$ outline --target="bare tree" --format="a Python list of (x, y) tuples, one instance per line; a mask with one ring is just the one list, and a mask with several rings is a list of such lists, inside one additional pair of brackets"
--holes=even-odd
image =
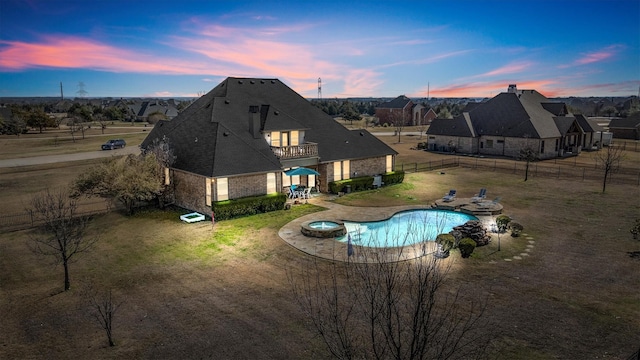
[(406, 121), (405, 117), (406, 117), (405, 113), (401, 108), (400, 111), (394, 111), (390, 113), (389, 114), (389, 120), (394, 127), (396, 132), (398, 136), (398, 143), (402, 142), (401, 141), (401, 133), (405, 125)]
[(518, 159), (526, 162), (525, 169), (525, 176), (524, 181), (528, 181), (528, 174), (531, 161), (532, 162), (537, 160), (538, 156), (537, 151), (530, 146), (527, 146), (519, 150)]
[(596, 161), (596, 167), (600, 167), (603, 171), (603, 180), (602, 193), (605, 193), (606, 187), (607, 182), (611, 179), (611, 175), (619, 169), (621, 163), (624, 159), (624, 150), (619, 147), (609, 146), (602, 149), (595, 153), (594, 157)]
[(77, 255), (91, 249), (97, 240), (97, 238), (86, 237), (87, 218), (79, 215), (77, 211), (77, 201), (69, 197), (68, 191), (62, 190), (52, 191), (48, 189), (34, 196), (31, 201), (28, 211), (31, 215), (34, 222), (39, 225), (31, 239), (30, 244), (31, 249), (36, 253), (53, 257), (56, 263), (62, 263), (64, 270), (64, 291), (70, 290), (69, 267), (70, 262), (75, 259)]
[(358, 262), (325, 262), (315, 259), (297, 277), (291, 270), (288, 275), (296, 299), (333, 356), (339, 359), (439, 359), (480, 357), (491, 341), (485, 334), (486, 329), (482, 319), (485, 305), (473, 301), (463, 302), (460, 291), (446, 286), (445, 282), (449, 267), (433, 256), (429, 255), (406, 261), (388, 261), (397, 254), (390, 253), (398, 249), (388, 250), (376, 248), (361, 247), (356, 250)]
[(108, 340), (109, 346), (115, 346), (115, 343), (113, 335), (113, 328), (114, 318), (117, 311), (122, 304), (122, 302), (118, 303), (115, 302), (111, 289), (101, 292), (95, 290), (93, 286), (89, 286), (85, 295), (88, 299), (91, 309), (90, 314), (103, 330), (104, 330)]

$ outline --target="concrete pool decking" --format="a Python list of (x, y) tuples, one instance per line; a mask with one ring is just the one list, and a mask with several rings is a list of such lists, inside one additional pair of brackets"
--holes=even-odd
[[(333, 221), (338, 222), (347, 221), (360, 222), (384, 220), (401, 211), (420, 209), (436, 209), (434, 205), (423, 204), (382, 207), (362, 207), (341, 205), (331, 201), (331, 197), (324, 195), (320, 195), (309, 200), (309, 203), (326, 208), (326, 210), (303, 216), (284, 225), (279, 231), (279, 236), (290, 245), (299, 250), (310, 255), (330, 260), (340, 261), (361, 262), (375, 261), (372, 256), (382, 256), (385, 261), (398, 261), (411, 259), (435, 252), (436, 247), (435, 242), (431, 241), (419, 244), (397, 248), (384, 248), (367, 251), (368, 259), (358, 252), (359, 246), (353, 245), (355, 252), (350, 258), (347, 253), (347, 244), (331, 238), (320, 238), (308, 237), (302, 234), (301, 227), (304, 222), (313, 221)], [(493, 216), (475, 215), (489, 230), (494, 222)]]

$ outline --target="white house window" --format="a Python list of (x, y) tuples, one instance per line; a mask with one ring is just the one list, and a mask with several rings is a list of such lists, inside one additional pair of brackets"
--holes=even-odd
[(281, 142), (280, 139), (280, 133), (278, 132), (272, 132), (271, 135), (271, 146), (278, 147), (280, 147)]
[(205, 198), (206, 206), (211, 206), (212, 204), (212, 185), (215, 179), (207, 178), (205, 180)]
[(266, 174), (267, 178), (267, 187), (266, 192), (267, 194), (271, 194), (277, 192), (276, 187), (276, 174), (274, 173), (268, 173)]
[(342, 180), (341, 179), (341, 173), (342, 175), (341, 166), (341, 162), (337, 161), (339, 162), (334, 162), (333, 176), (333, 180), (336, 181)]
[(393, 156), (391, 155), (387, 155), (386, 158), (386, 172), (392, 172), (393, 170)]
[(350, 161), (348, 160), (346, 160), (342, 162), (342, 179), (349, 179), (350, 177)]
[(216, 179), (216, 193), (217, 191), (216, 201), (222, 201), (227, 200), (229, 199), (228, 190), (228, 178), (220, 178)]
[(170, 185), (170, 169), (167, 167), (165, 167), (164, 170), (164, 185)]
[(297, 131), (291, 131), (290, 134), (290, 144), (291, 146), (295, 146), (299, 145), (299, 132)]

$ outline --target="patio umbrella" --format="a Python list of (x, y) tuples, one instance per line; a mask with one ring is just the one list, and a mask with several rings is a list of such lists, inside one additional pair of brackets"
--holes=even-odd
[(318, 172), (312, 169), (303, 167), (297, 167), (299, 168), (292, 169), (284, 172), (286, 176), (306, 175), (320, 175)]

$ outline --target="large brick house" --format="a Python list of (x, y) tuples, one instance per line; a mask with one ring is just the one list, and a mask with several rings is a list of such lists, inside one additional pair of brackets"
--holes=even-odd
[(596, 132), (602, 130), (596, 123), (582, 116), (569, 113), (566, 104), (559, 102), (553, 102), (535, 90), (518, 90), (516, 85), (510, 85), (506, 92), (501, 93), (484, 103), (478, 104), (454, 119), (434, 119), (428, 131), (428, 150), (497, 156), (517, 157), (522, 149), (527, 147), (535, 149), (540, 159), (552, 158), (578, 154), (584, 149), (591, 149), (599, 147)]
[(399, 125), (405, 126), (426, 125), (430, 123), (436, 116), (435, 112), (431, 108), (427, 108), (420, 104), (416, 104), (406, 96), (402, 95), (390, 101), (379, 104), (375, 109), (375, 115), (378, 119), (380, 124)]
[[(208, 213), (212, 202), (281, 192), (292, 183), (319, 187), (321, 191), (328, 191), (328, 182), (360, 176), (381, 174), (392, 171), (396, 152), (365, 130), (348, 130), (283, 83), (276, 79), (228, 78), (197, 100), (172, 120), (159, 122), (140, 146), (146, 148), (156, 139), (166, 138), (176, 154), (176, 160), (168, 176), (175, 195), (175, 204), (188, 209)], [(308, 167), (320, 172), (319, 176), (287, 176), (282, 172), (295, 167)]]

